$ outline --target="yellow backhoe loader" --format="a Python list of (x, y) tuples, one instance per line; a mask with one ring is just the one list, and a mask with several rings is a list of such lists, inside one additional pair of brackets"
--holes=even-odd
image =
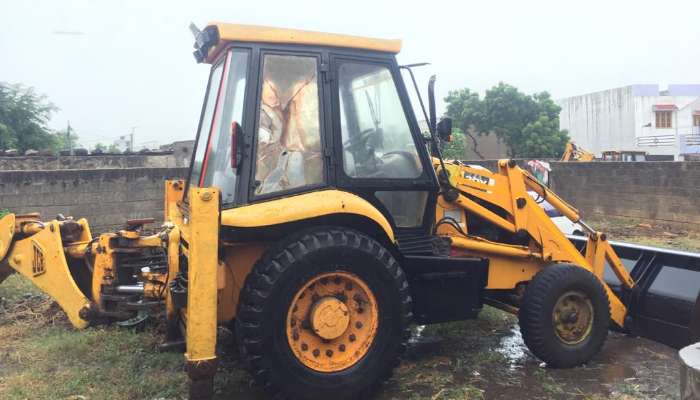
[[(262, 27), (214, 23), (196, 32), (195, 59), (212, 65), (188, 179), (165, 182), (165, 223), (151, 235), (143, 227), (152, 220), (129, 220), (123, 230), (92, 236), (87, 220), (60, 217), (46, 222), (37, 215), (6, 215), (0, 221), (0, 280), (16, 270), (57, 301), (76, 329), (106, 323), (133, 324), (163, 308), (168, 327), (163, 347), (184, 347), (191, 399), (210, 399), (217, 362), (217, 325), (234, 321), (239, 350), (253, 376), (274, 397), (301, 399), (332, 398), (355, 399), (368, 393), (389, 376), (406, 345), (411, 323), (428, 324), (476, 317), (485, 302), (517, 314), (525, 343), (535, 355), (552, 367), (574, 367), (590, 360), (602, 347), (610, 326), (642, 334), (655, 331), (654, 316), (645, 315), (639, 302), (657, 256), (693, 271), (700, 269), (696, 254), (655, 253), (651, 248), (621, 246), (625, 256), (620, 258), (605, 235), (584, 224), (578, 211), (510, 160), (501, 160), (494, 172), (441, 158), (440, 141), (450, 140), (451, 120), (436, 118), (433, 78), (428, 87), (428, 111), (420, 104), (431, 131), (430, 138), (422, 135), (401, 74), (418, 91), (411, 67), (396, 64), (400, 41)], [(587, 237), (567, 239), (539, 205), (543, 199), (586, 230)], [(674, 324), (684, 334), (688, 325)]]
[(567, 162), (568, 161), (595, 161), (595, 155), (578, 146), (573, 142), (569, 141), (566, 145), (565, 150), (562, 156), (561, 161)]

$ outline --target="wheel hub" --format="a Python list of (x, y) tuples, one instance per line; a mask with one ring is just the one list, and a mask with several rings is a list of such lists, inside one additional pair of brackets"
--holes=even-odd
[(563, 342), (571, 345), (579, 343), (586, 339), (592, 330), (593, 320), (593, 308), (592, 303), (589, 297), (583, 293), (578, 291), (571, 291), (563, 294), (557, 301), (553, 310), (552, 318), (556, 336)]
[(348, 328), (350, 321), (350, 316), (348, 308), (343, 302), (334, 297), (327, 296), (319, 300), (312, 305), (310, 318), (311, 326), (314, 332), (323, 339), (330, 340), (340, 337)]
[(346, 369), (357, 363), (366, 355), (374, 341), (379, 323), (379, 313), (377, 301), (368, 285), (356, 275), (342, 270), (318, 275), (310, 279), (298, 291), (292, 300), (287, 315), (287, 337), (289, 346), (296, 358), (305, 366), (319, 372), (334, 372)]

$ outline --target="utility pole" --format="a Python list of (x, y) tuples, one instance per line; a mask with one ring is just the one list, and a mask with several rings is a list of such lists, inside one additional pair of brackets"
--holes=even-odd
[(134, 133), (136, 126), (132, 127), (131, 128), (130, 138), (129, 147), (129, 151), (133, 153), (134, 137)]
[(73, 155), (72, 140), (71, 142), (70, 132), (71, 128), (70, 123), (70, 121), (68, 121), (67, 126), (66, 135), (69, 152), (69, 155)]

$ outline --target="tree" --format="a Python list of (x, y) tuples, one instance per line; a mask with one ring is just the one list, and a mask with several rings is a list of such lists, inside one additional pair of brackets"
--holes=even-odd
[(45, 96), (37, 94), (33, 88), (17, 84), (9, 84), (0, 82), (0, 150), (15, 148), (22, 152), (28, 149), (35, 149), (40, 150), (54, 148), (56, 139), (47, 126), (51, 114), (58, 109), (47, 100)]
[(78, 143), (79, 138), (76, 132), (72, 127), (70, 130), (70, 144), (68, 139), (67, 128), (62, 130), (58, 130), (53, 133), (53, 142), (50, 148), (55, 151), (75, 149), (82, 146)]
[(95, 151), (99, 151), (106, 152), (107, 148), (107, 146), (99, 142), (94, 145), (94, 149)]
[(460, 160), (464, 160), (466, 157), (466, 139), (464, 134), (459, 130), (454, 130), (450, 142), (442, 142), (442, 149), (441, 149), (443, 157), (447, 159)]
[(478, 93), (472, 92), (466, 88), (459, 90), (449, 92), (448, 96), (444, 99), (447, 104), (447, 108), (446, 115), (452, 118), (454, 124), (459, 131), (464, 134), (464, 146), (468, 142), (475, 154), (484, 160), (484, 156), (478, 151), (478, 137), (488, 133), (483, 131), (484, 123), (484, 119), (483, 104), (479, 97)]
[(559, 129), (559, 117), (560, 107), (555, 104), (547, 92), (526, 95), (513, 86), (501, 83), (486, 91), (484, 98), (480, 99), (478, 94), (466, 89), (450, 92), (445, 99), (447, 106), (447, 116), (452, 118), (457, 126), (465, 132), (469, 132), (475, 143), (475, 152), (480, 155), (476, 149), (476, 136), (493, 133), (507, 145), (509, 156), (514, 158), (559, 157), (564, 150), (568, 137), (567, 131)]

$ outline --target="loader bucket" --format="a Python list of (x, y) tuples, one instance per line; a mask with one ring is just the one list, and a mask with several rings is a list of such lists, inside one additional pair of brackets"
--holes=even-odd
[(14, 214), (8, 214), (1, 218), (0, 219), (0, 283), (2, 283), (9, 275), (13, 273), (13, 269), (9, 265), (4, 259), (9, 251), (14, 234), (15, 219)]
[[(621, 242), (609, 242), (636, 283), (636, 287), (631, 290), (625, 290), (608, 264), (604, 276), (605, 281), (623, 301), (628, 309), (628, 316), (624, 327), (632, 334), (648, 338), (679, 349), (697, 340), (698, 332), (693, 333), (700, 325), (700, 254)], [(580, 251), (585, 251), (586, 238), (579, 236), (568, 236)]]

